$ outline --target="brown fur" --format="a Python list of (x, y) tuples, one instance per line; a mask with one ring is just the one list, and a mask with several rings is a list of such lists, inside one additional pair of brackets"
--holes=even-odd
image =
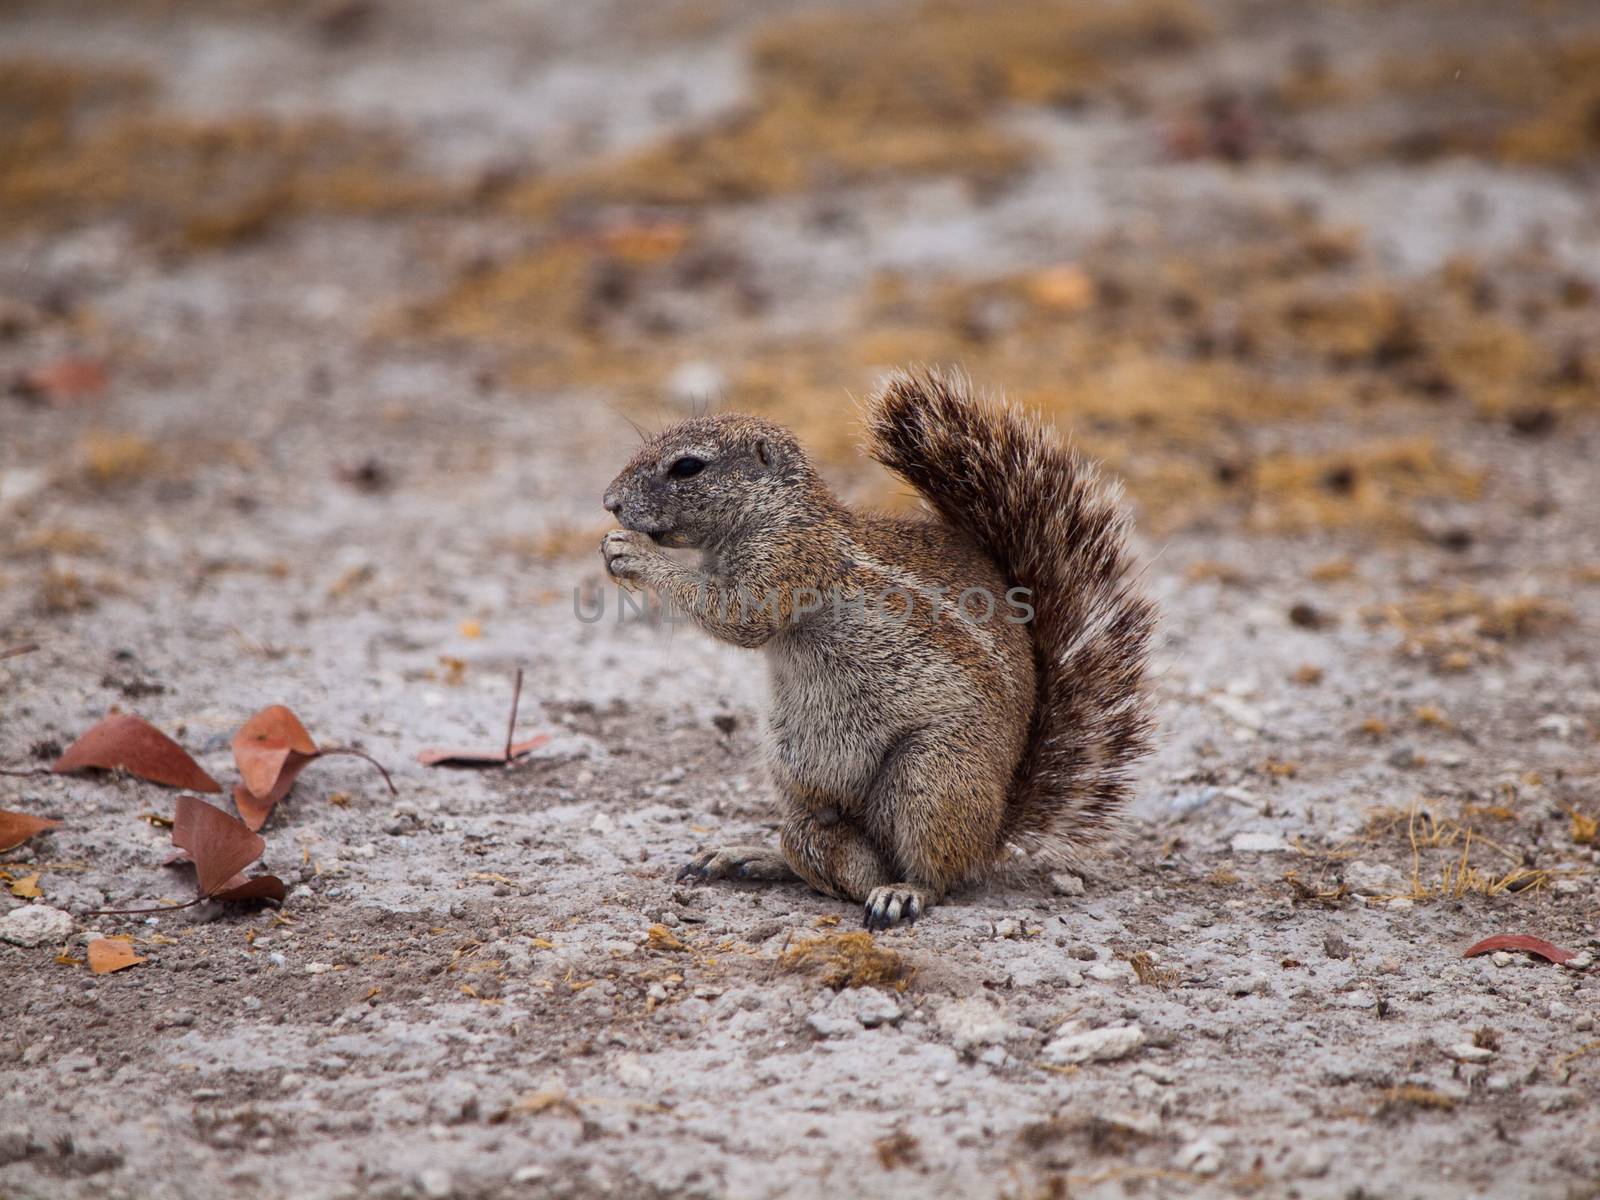
[[(824, 893), (864, 902), (872, 928), (915, 919), (954, 885), (992, 866), (1008, 844), (1067, 851), (1100, 837), (1126, 794), (1126, 764), (1145, 747), (1148, 724), (1140, 686), (1153, 610), (1127, 580), (1124, 519), (1094, 472), (1040, 425), (997, 403), (973, 400), (957, 377), (928, 372), (893, 376), (866, 407), (871, 453), (917, 486), (943, 519), (916, 521), (851, 511), (835, 501), (787, 430), (742, 414), (701, 417), (680, 424), (645, 445), (607, 491), (606, 503), (627, 529), (608, 534), (601, 548), (614, 577), (658, 589), (714, 636), (767, 654), (772, 685), (767, 744), (771, 773), (786, 807), (780, 851), (739, 846), (702, 853), (682, 873), (697, 878), (802, 878)], [(700, 548), (701, 569), (684, 567), (658, 550), (660, 545)], [(1009, 589), (1032, 588), (1033, 623), (1018, 623)], [(980, 594), (996, 606), (990, 620), (963, 619), (955, 600), (966, 592), (976, 616), (986, 615)]]

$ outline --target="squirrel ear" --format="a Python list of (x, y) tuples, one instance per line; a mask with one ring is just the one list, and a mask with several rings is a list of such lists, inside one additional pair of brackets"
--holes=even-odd
[(762, 466), (768, 467), (772, 466), (776, 458), (775, 450), (766, 439), (762, 438), (756, 440), (754, 448), (755, 454)]

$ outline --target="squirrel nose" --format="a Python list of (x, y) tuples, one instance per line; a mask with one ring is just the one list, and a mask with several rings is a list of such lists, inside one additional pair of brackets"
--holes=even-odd
[(603, 498), (603, 505), (606, 510), (614, 515), (618, 513), (622, 505), (621, 499), (614, 491), (607, 491)]

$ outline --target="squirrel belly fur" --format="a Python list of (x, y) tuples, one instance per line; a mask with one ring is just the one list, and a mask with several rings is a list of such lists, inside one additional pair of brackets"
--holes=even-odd
[[(705, 850), (684, 866), (679, 878), (802, 879), (825, 894), (862, 903), (869, 929), (917, 919), (957, 884), (980, 875), (1013, 847), (1067, 861), (1108, 837), (1129, 794), (1131, 764), (1148, 749), (1151, 727), (1145, 675), (1156, 610), (1136, 585), (1119, 491), (1049, 426), (1000, 399), (977, 395), (959, 373), (923, 369), (892, 374), (863, 405), (868, 452), (919, 492), (931, 512), (919, 520), (852, 510), (834, 498), (791, 433), (772, 421), (734, 413), (692, 417), (648, 441), (608, 489), (604, 503), (624, 528), (607, 534), (600, 549), (614, 579), (654, 589), (712, 636), (766, 655), (771, 691), (765, 750), (784, 814), (779, 847), (732, 845)], [(701, 550), (698, 569), (676, 561), (663, 546)]]

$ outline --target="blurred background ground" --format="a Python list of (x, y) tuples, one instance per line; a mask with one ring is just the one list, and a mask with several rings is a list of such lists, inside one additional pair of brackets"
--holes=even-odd
[[(226, 779), (232, 730), (262, 704), (290, 703), (322, 741), (357, 742), (397, 771), (394, 801), (351, 759), (312, 768), (266, 826), (267, 864), (293, 886), (283, 914), (194, 910), (147, 921), (82, 914), (181, 894), (163, 859), (171, 794), (128, 780), (0, 778), (0, 807), (64, 819), (65, 827), (0, 856), (0, 921), (29, 901), (75, 914), (68, 938), (32, 948), (2, 943), (0, 1190), (10, 1197), (779, 1195), (1593, 1197), (1600, 1168), (1594, 971), (1458, 955), (1481, 935), (1534, 932), (1591, 957), (1596, 943), (1600, 596), (1600, 5), (1462, 0), (789, 5), (244, 0), (10, 3), (0, 10), (0, 643), (43, 647), (0, 663), (0, 764), (41, 762), (113, 707), (156, 721)], [(857, 913), (794, 887), (680, 891), (670, 877), (703, 840), (771, 835), (758, 754), (759, 661), (688, 632), (574, 620), (572, 590), (600, 588), (598, 497), (637, 435), (707, 403), (758, 410), (793, 424), (853, 501), (910, 503), (857, 457), (850, 396), (904, 361), (952, 362), (1052, 416), (1125, 478), (1164, 615), (1160, 749), (1145, 771), (1128, 843), (1077, 883), (1029, 869), (963, 892), (875, 959), (847, 941), (833, 976), (812, 961)], [(529, 669), (523, 728), (555, 735), (528, 763), (495, 775), (426, 773), (412, 758), (425, 743), (496, 740), (516, 664)], [(133, 933), (145, 965), (98, 978), (74, 961), (86, 932)], [(1114, 1061), (1074, 1064), (1062, 1036), (1138, 1024), (1144, 1041)]]

